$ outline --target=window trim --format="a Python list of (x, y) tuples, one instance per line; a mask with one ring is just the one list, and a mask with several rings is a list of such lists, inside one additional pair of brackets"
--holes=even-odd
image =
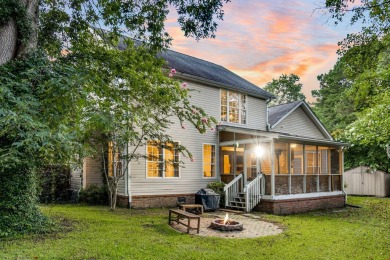
[[(145, 159), (145, 178), (148, 179), (169, 179), (167, 180), (175, 179), (179, 179), (181, 175), (180, 167), (180, 163), (181, 157), (180, 153), (178, 153), (178, 163), (179, 161), (177, 168), (178, 166), (178, 176), (168, 177), (164, 174), (166, 174), (165, 159), (165, 148), (160, 148), (163, 152), (163, 163), (164, 165), (162, 175), (161, 177), (152, 177), (148, 176), (148, 162), (149, 162), (148, 158)], [(148, 148), (149, 144), (148, 143), (150, 140), (148, 140), (146, 145), (145, 147), (145, 151), (146, 157), (148, 156)], [(179, 142), (174, 141), (173, 144), (175, 144), (175, 143), (179, 145), (181, 143)]]
[[(217, 171), (218, 173), (217, 164), (218, 166), (217, 160), (218, 156), (217, 151), (218, 153), (217, 144), (213, 143), (202, 143), (202, 178), (205, 179), (209, 179), (207, 180), (213, 179), (217, 179)], [(214, 176), (212, 177), (208, 177), (204, 176), (205, 156), (204, 158), (204, 146), (206, 145), (210, 145), (214, 146), (215, 150), (215, 160), (214, 164), (215, 168)]]
[[(220, 121), (225, 123), (237, 125), (248, 125), (248, 106), (249, 102), (248, 95), (239, 92), (220, 88), (219, 103), (219, 117)], [(238, 123), (232, 122), (229, 121), (229, 92), (235, 93), (235, 94), (239, 95), (239, 102), (238, 106), (239, 112), (239, 121)], [(226, 91), (227, 94), (226, 99), (226, 117), (227, 121), (223, 121), (221, 116), (222, 112), (222, 102), (221, 104), (222, 96), (222, 91)], [(246, 115), (246, 119), (245, 123), (241, 123), (242, 121), (242, 110), (243, 112), (242, 105), (242, 96), (245, 96), (246, 107), (245, 110)]]

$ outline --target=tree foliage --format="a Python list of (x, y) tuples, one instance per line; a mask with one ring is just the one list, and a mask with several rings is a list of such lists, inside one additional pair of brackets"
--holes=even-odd
[(299, 100), (304, 100), (306, 99), (305, 95), (301, 92), (303, 84), (299, 83), (300, 77), (294, 74), (287, 75), (283, 74), (277, 79), (273, 79), (271, 82), (267, 83), (264, 89), (269, 92), (274, 94), (277, 98), (275, 100), (271, 101), (271, 105), (275, 105), (285, 103), (287, 103)]
[[(229, 0), (205, 1), (187, 1), (169, 0), (163, 1), (47, 0), (39, 1), (39, 13), (34, 10), (27, 10), (26, 3), (32, 2), (33, 8), (38, 1), (1, 0), (0, 38), (6, 27), (19, 35), (3, 52), (13, 52), (23, 46), (22, 41), (31, 47), (26, 55), (7, 55), (9, 61), (0, 67), (0, 165), (1, 169), (0, 236), (7, 236), (16, 232), (40, 230), (38, 223), (46, 222), (36, 207), (36, 191), (35, 174), (41, 167), (54, 163), (69, 163), (76, 152), (82, 156), (93, 149), (85, 149), (88, 140), (98, 132), (112, 140), (114, 136), (121, 136), (120, 144), (140, 138), (169, 138), (160, 133), (171, 124), (169, 116), (179, 118), (180, 122), (187, 120), (202, 132), (213, 122), (198, 108), (199, 113), (192, 113), (192, 108), (188, 101), (188, 91), (183, 89), (161, 71), (163, 63), (152, 54), (169, 46), (171, 38), (164, 29), (164, 23), (172, 6), (179, 13), (179, 23), (185, 35), (200, 39), (215, 36), (217, 21), (223, 18), (222, 5)], [(119, 36), (123, 33), (140, 40), (137, 48)], [(116, 48), (126, 43), (129, 48), (122, 52)], [(36, 36), (37, 31), (39, 36), (36, 44), (27, 44)], [(150, 129), (157, 129), (154, 133), (144, 136), (143, 132), (151, 133)], [(39, 29), (34, 28), (39, 17)], [(15, 7), (10, 9), (8, 3)]]
[(390, 47), (389, 35), (380, 39), (376, 39), (364, 45), (358, 45), (351, 48), (340, 58), (332, 70), (325, 74), (318, 76), (320, 83), (320, 90), (313, 91), (313, 96), (318, 97), (314, 110), (320, 118), (337, 139), (342, 140), (351, 144), (346, 153), (346, 166), (352, 167), (364, 164), (387, 171), (390, 167), (389, 161), (386, 157), (386, 147), (390, 142), (390, 134), (388, 125), (390, 117), (389, 113), (390, 73), (389, 69), (390, 57), (389, 53)]
[(346, 18), (349, 19), (349, 23), (352, 25), (360, 21), (364, 26), (361, 32), (358, 33), (348, 34), (346, 38), (338, 44), (342, 47), (339, 52), (341, 54), (345, 53), (348, 49), (358, 45), (367, 45), (373, 40), (389, 34), (390, 26), (390, 2), (386, 0), (362, 0), (358, 1), (352, 0), (326, 0), (325, 7), (330, 13), (332, 18), (335, 19), (335, 23), (343, 22)]

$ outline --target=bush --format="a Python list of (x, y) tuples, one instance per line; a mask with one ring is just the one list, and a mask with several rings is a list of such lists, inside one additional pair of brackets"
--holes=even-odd
[(225, 183), (217, 181), (216, 182), (212, 182), (208, 183), (207, 188), (209, 188), (213, 190), (220, 195), (220, 201), (219, 206), (222, 208), (226, 207), (225, 206), (225, 193), (224, 191)]
[(41, 191), (39, 197), (39, 201), (42, 203), (64, 203), (70, 201), (70, 191), (69, 193), (70, 186), (71, 172), (69, 167), (57, 165), (58, 166), (48, 166), (41, 170), (39, 174), (39, 179), (40, 187)]
[(79, 194), (79, 202), (84, 203), (91, 205), (108, 205), (109, 201), (108, 190), (107, 186), (99, 187), (95, 185), (90, 185), (86, 187), (86, 188), (81, 190)]
[(33, 170), (27, 165), (17, 165), (19, 166), (1, 172), (0, 177), (0, 238), (5, 237), (14, 236), (19, 234), (32, 233), (42, 233), (50, 231), (51, 223), (48, 218), (41, 213), (36, 203), (37, 201), (37, 179)]

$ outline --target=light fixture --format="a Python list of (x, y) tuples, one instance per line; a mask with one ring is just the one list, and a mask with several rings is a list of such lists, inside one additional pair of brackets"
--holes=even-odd
[(256, 145), (255, 152), (255, 153), (257, 157), (261, 157), (263, 155), (264, 151), (262, 147), (258, 145), (257, 147)]

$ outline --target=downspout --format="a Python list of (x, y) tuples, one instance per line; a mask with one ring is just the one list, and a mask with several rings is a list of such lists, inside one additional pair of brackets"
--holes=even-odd
[(269, 123), (268, 116), (269, 112), (268, 105), (272, 99), (270, 98), (268, 99), (267, 99), (266, 103), (267, 107), (266, 112), (266, 130), (269, 131), (271, 130), (271, 127)]
[[(131, 196), (131, 192), (130, 185), (131, 185), (130, 178), (130, 162), (128, 162), (127, 169), (127, 187), (128, 203), (128, 208), (131, 208), (131, 200), (132, 200)], [(126, 146), (127, 152), (127, 156), (129, 153), (129, 146), (127, 142)]]

